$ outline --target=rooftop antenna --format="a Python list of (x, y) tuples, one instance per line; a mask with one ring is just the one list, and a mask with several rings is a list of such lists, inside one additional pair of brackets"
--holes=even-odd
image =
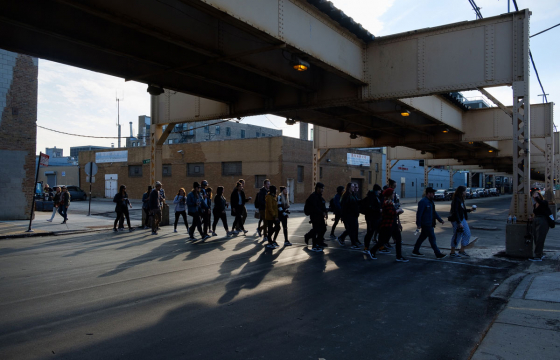
[(116, 90), (117, 113), (117, 118), (118, 136), (118, 148), (121, 148), (121, 134), (120, 115), (120, 102), (123, 101), (124, 101), (124, 89), (123, 92), (122, 98), (119, 98)]

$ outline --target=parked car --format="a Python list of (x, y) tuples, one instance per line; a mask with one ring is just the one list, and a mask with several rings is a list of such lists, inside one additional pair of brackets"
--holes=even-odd
[[(71, 197), (71, 201), (80, 200), (87, 200), (87, 196), (86, 192), (81, 189), (77, 186), (71, 185), (66, 185), (67, 189), (70, 194)], [(52, 188), (61, 187), (65, 185), (63, 185), (57, 185)]]
[(468, 199), (478, 198), (479, 196), (479, 194), (476, 190), (476, 189), (471, 188), (467, 188), (466, 193), (467, 200)]
[(499, 192), (498, 192), (497, 188), (490, 188), (489, 191), (490, 195), (495, 196), (499, 196)]
[(437, 189), (434, 196), (434, 200), (442, 200), (442, 201), (451, 199), (450, 198), (450, 195), (447, 190), (441, 189)]
[(487, 195), (484, 190), (483, 188), (477, 188), (474, 190), (478, 193), (478, 197), (483, 198), (481, 197), (486, 197)]

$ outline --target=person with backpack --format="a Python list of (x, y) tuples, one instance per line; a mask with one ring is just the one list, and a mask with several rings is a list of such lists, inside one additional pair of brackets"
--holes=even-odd
[(192, 190), (187, 197), (187, 203), (188, 215), (193, 218), (192, 223), (189, 229), (189, 240), (195, 240), (194, 233), (195, 229), (198, 231), (203, 241), (211, 237), (203, 232), (201, 220), (201, 208), (203, 211), (203, 199), (200, 191), (201, 187), (198, 182), (194, 182)]
[[(467, 213), (471, 212), (471, 209), (466, 209), (464, 201), (466, 198), (466, 186), (459, 186), (454, 193), (452, 199), (449, 220), (453, 226), (453, 234), (451, 240), (451, 244), (450, 257), (460, 258), (469, 256), (464, 249), (469, 244), (470, 236), (471, 236), (470, 229), (467, 222), (468, 217)], [(455, 253), (455, 248), (459, 243), (461, 244), (459, 253)]]
[[(395, 220), (398, 214), (393, 202), (394, 188), (389, 187), (381, 193), (384, 200), (382, 206), (382, 218), (379, 227), (379, 239), (378, 241), (369, 252), (370, 259), (377, 259), (376, 252), (389, 241), (393, 233), (393, 228), (395, 225)], [(400, 238), (397, 238), (395, 243), (396, 251), (396, 262), (408, 262), (408, 260), (402, 256), (402, 242)]]
[(374, 232), (378, 229), (381, 222), (382, 208), (382, 204), (379, 200), (379, 194), (381, 187), (377, 184), (375, 184), (372, 190), (367, 193), (365, 199), (361, 200), (360, 205), (361, 211), (359, 211), (365, 215), (365, 218), (367, 227), (367, 231), (364, 240), (364, 248), (363, 253), (369, 256), (369, 248), (372, 237), (373, 239)]
[(162, 184), (160, 181), (156, 181), (155, 186), (150, 193), (148, 202), (149, 210), (151, 214), (152, 218), (152, 235), (158, 235), (157, 231), (159, 228), (159, 224), (162, 218), (162, 206), (164, 201), (161, 190), (162, 188)]
[[(290, 246), (292, 245), (288, 238), (288, 228), (287, 223), (290, 212), (289, 208), (290, 206), (290, 202), (288, 196), (288, 189), (284, 186), (279, 187), (280, 193), (278, 196), (278, 199), (279, 219), (282, 226), (284, 237), (285, 239), (284, 246)], [(278, 235), (276, 232), (274, 239), (275, 242)]]
[(279, 247), (279, 244), (275, 240), (280, 230), (279, 219), (279, 214), (278, 203), (276, 197), (276, 186), (270, 186), (269, 191), (265, 198), (265, 224), (267, 228), (268, 238), (268, 243), (265, 247), (274, 249)]
[[(232, 229), (240, 229), (245, 235), (248, 231), (244, 227), (242, 218), (245, 201), (245, 195), (243, 190), (243, 186), (241, 182), (237, 182), (236, 188), (232, 193), (230, 198), (231, 210), (231, 215), (235, 217), (234, 222), (232, 226)], [(233, 230), (233, 234), (238, 234), (239, 232), (237, 230)]]
[(338, 186), (336, 190), (337, 194), (330, 200), (330, 211), (332, 211), (335, 216), (333, 220), (334, 220), (334, 222), (332, 226), (330, 236), (332, 239), (336, 239), (334, 232), (341, 218), (341, 214), (342, 210), (340, 201), (342, 195), (344, 191), (344, 186)]
[(555, 227), (554, 218), (549, 207), (548, 201), (544, 200), (544, 199), (538, 188), (532, 188), (530, 193), (533, 204), (533, 213), (530, 219), (532, 227), (533, 239), (535, 245), (534, 256), (528, 259), (532, 262), (540, 262), (544, 258), (543, 251), (544, 245), (549, 228)]
[(417, 229), (421, 229), (420, 235), (415, 244), (412, 254), (415, 257), (421, 257), (425, 255), (419, 252), (421, 244), (428, 238), (431, 246), (437, 259), (444, 259), (447, 255), (441, 252), (437, 246), (435, 233), (433, 232), (436, 225), (436, 218), (443, 226), (444, 222), (435, 209), (435, 205), (433, 201), (435, 190), (428, 186), (425, 191), (425, 197), (419, 201), (416, 218)]
[(324, 242), (324, 235), (327, 229), (325, 221), (326, 221), (328, 217), (324, 199), (322, 195), (324, 191), (324, 184), (318, 182), (315, 186), (315, 190), (307, 199), (304, 206), (304, 214), (310, 217), (312, 228), (309, 232), (304, 235), (304, 239), (307, 245), (309, 245), (309, 239), (312, 239), (312, 251), (317, 252), (322, 252), (323, 248), (322, 247), (327, 245)]
[(63, 217), (64, 221), (60, 224), (66, 224), (67, 220), (68, 220), (67, 213), (68, 209), (70, 205), (71, 197), (69, 192), (68, 191), (66, 186), (62, 186), (62, 190), (60, 203), (58, 208), (59, 214)]
[(143, 194), (142, 199), (142, 209), (144, 212), (145, 216), (144, 225), (143, 229), (149, 229), (150, 219), (152, 216), (149, 209), (149, 198), (152, 191), (152, 186), (148, 186), (147, 192)]
[(212, 226), (212, 235), (216, 237), (216, 226), (219, 220), (221, 220), (225, 230), (228, 237), (232, 235), (228, 228), (227, 219), (226, 209), (229, 205), (225, 198), (223, 194), (224, 186), (218, 186), (216, 194), (214, 198), (214, 203), (213, 214), (214, 218)]
[(270, 181), (271, 180), (267, 179), (263, 181), (263, 187), (259, 191), (256, 196), (255, 201), (255, 207), (259, 212), (259, 220), (257, 228), (257, 231), (259, 238), (263, 233), (265, 242), (267, 239), (267, 229), (265, 219), (265, 214), (266, 204), (265, 200), (269, 190), (270, 185)]
[(178, 192), (173, 201), (175, 205), (175, 214), (174, 229), (174, 233), (177, 233), (177, 227), (180, 215), (182, 216), (186, 227), (188, 232), (188, 224), (186, 210), (186, 204), (187, 200), (185, 188), (180, 188)]
[(357, 184), (353, 183), (347, 183), (346, 189), (341, 198), (342, 216), (342, 220), (344, 224), (345, 230), (337, 240), (340, 246), (344, 246), (345, 237), (349, 235), (351, 242), (351, 249), (355, 250), (359, 250), (361, 244), (358, 239), (359, 224), (358, 220), (360, 212), (359, 202), (356, 196)]
[[(116, 204), (115, 209), (117, 216), (114, 222), (114, 226), (113, 231), (116, 232), (120, 230), (124, 231), (124, 220), (126, 216), (126, 218), (128, 227), (130, 232), (134, 230), (131, 226), (129, 213), (128, 210), (128, 206), (132, 207), (128, 198), (125, 185), (121, 185), (118, 193), (114, 197), (113, 202), (117, 203)], [(120, 225), (117, 231), (117, 223)]]

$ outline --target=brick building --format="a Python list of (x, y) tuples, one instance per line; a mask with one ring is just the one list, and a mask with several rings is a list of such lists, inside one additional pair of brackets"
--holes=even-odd
[[(312, 142), (288, 137), (277, 136), (260, 138), (164, 145), (162, 150), (163, 166), (163, 176), (161, 180), (167, 193), (173, 195), (183, 186), (189, 192), (194, 181), (208, 180), (214, 190), (220, 185), (225, 187), (228, 197), (238, 179), (243, 178), (246, 182), (245, 190), (248, 196), (254, 196), (266, 178), (270, 179), (272, 184), (277, 186), (286, 185), (291, 189), (291, 200), (301, 204), (313, 190), (312, 177)], [(118, 149), (126, 152), (122, 162), (97, 162), (99, 170), (92, 188), (92, 195), (96, 197), (111, 197), (113, 193), (105, 189), (117, 189), (119, 184), (125, 184), (130, 198), (140, 199), (149, 184), (149, 163), (150, 153), (148, 147)], [(367, 165), (349, 165), (347, 161), (349, 152), (343, 149), (330, 151), (320, 164), (320, 181), (326, 184), (325, 199), (333, 196), (337, 185), (344, 185), (352, 179), (371, 190), (376, 174), (375, 169), (381, 169), (381, 156), (379, 152), (351, 150), (352, 154), (368, 157)], [(79, 163), (84, 164), (96, 160), (96, 154), (107, 151), (85, 151), (79, 153)], [(85, 188), (86, 175), (82, 166), (80, 172), (80, 187)]]
[(36, 132), (38, 81), (38, 59), (28, 56), (0, 49), (0, 109), (1, 113), (0, 124), (0, 182), (5, 190), (0, 198), (0, 219), (29, 219), (31, 206), (31, 202), (34, 190), (35, 171)]

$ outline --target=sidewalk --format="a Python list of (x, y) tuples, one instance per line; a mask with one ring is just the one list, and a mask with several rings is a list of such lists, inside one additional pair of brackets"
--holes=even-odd
[[(558, 255), (555, 259), (550, 259), (530, 265), (529, 272), (539, 272), (526, 275), (510, 297), (504, 310), (498, 315), (471, 359), (475, 360), (506, 359), (510, 360), (543, 359), (560, 359), (560, 271)], [(498, 298), (502, 296), (500, 287), (498, 288), (492, 297)], [(511, 278), (519, 277), (519, 273)]]

